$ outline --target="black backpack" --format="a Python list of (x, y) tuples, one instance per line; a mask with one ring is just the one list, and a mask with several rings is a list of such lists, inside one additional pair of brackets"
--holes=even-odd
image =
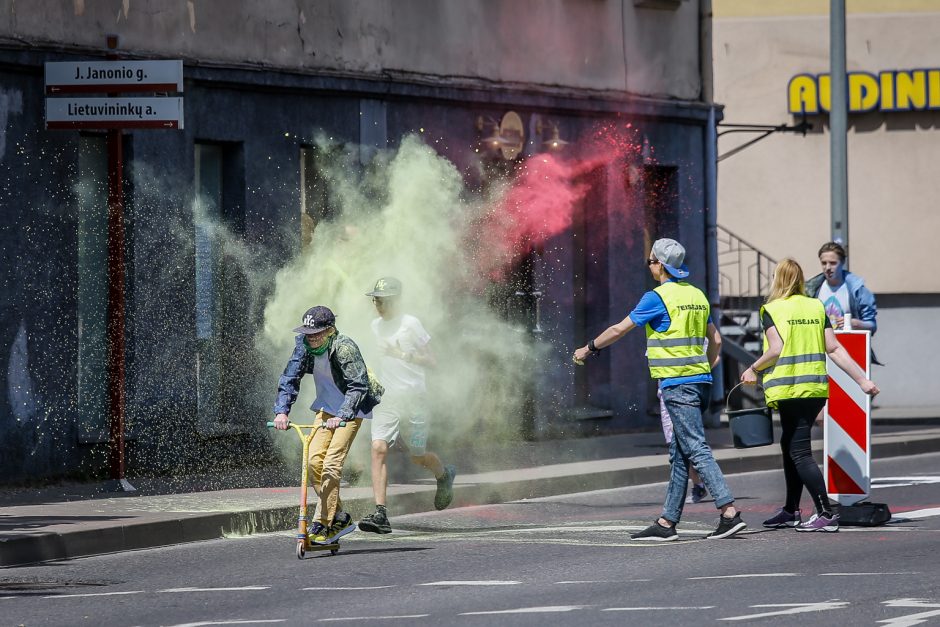
[(841, 506), (839, 509), (839, 522), (840, 526), (860, 526), (867, 527), (883, 525), (892, 519), (892, 515), (887, 504), (881, 503), (872, 503), (867, 501), (848, 506)]

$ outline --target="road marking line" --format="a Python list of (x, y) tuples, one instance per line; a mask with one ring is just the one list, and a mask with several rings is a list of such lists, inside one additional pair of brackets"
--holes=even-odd
[(328, 622), (351, 621), (382, 620), (391, 620), (413, 618), (421, 618), (428, 617), (430, 614), (417, 614), (413, 615), (383, 616), (342, 617), (328, 618), (318, 619), (318, 622)]
[[(895, 627), (907, 627), (924, 623), (929, 618), (940, 616), (940, 609), (931, 609), (933, 610), (877, 621), (880, 623)], [(940, 608), (940, 604), (934, 603), (930, 603), (921, 599), (897, 599), (895, 600), (883, 601), (882, 604), (893, 608), (897, 607), (904, 608)]]
[(895, 512), (892, 518), (919, 519), (936, 516), (940, 516), (940, 507), (935, 508), (930, 508), (905, 512)]
[(797, 614), (801, 613), (825, 611), (835, 609), (842, 609), (848, 606), (848, 602), (829, 601), (831, 602), (826, 602), (802, 604), (763, 604), (749, 606), (754, 609), (761, 608), (789, 608), (784, 610), (724, 618), (718, 620), (730, 621), (750, 620), (767, 617)]
[[(705, 535), (694, 535), (690, 537), (680, 537), (679, 541), (669, 542), (656, 542), (637, 540), (618, 542), (600, 542), (581, 539), (577, 540), (566, 539), (563, 543), (556, 539), (544, 538), (486, 538), (480, 535), (479, 539), (495, 543), (502, 543), (552, 545), (557, 546), (561, 544), (568, 546), (612, 548), (632, 547), (667, 548), (705, 540)], [(748, 533), (743, 532), (739, 536)]]
[(231, 620), (208, 621), (179, 624), (171, 627), (200, 627), (216, 625), (264, 624), (277, 623), (281, 623), (285, 622), (285, 619), (259, 619), (255, 620), (245, 619), (235, 619)]
[(145, 591), (124, 591), (122, 592), (113, 592), (91, 593), (82, 593), (63, 595), (52, 595), (41, 597), (44, 599), (79, 598), (84, 597), (116, 596), (123, 595), (129, 595), (142, 593)]
[(921, 573), (819, 573), (819, 577), (864, 577), (868, 576), (873, 577), (880, 577), (884, 575), (918, 575)]
[[(554, 526), (520, 527), (497, 529), (484, 529), (465, 531), (448, 534), (449, 537), (461, 537), (485, 534), (489, 537), (498, 534), (520, 534), (543, 533), (552, 533), (578, 531), (603, 532), (625, 532), (640, 531), (646, 529), (650, 525), (626, 525), (622, 524), (610, 525), (598, 525), (587, 522), (582, 524), (574, 524)], [(704, 530), (697, 530), (677, 529), (678, 533), (695, 536), (701, 535)]]
[(752, 574), (740, 574), (716, 576), (701, 576), (688, 578), (688, 580), (699, 580), (722, 579), (747, 578), (762, 577), (795, 577), (801, 575), (797, 573), (754, 573)]
[(600, 611), (653, 611), (670, 610), (668, 611), (677, 610), (700, 610), (713, 609), (717, 606), (691, 606), (689, 607), (620, 607), (606, 608)]
[(270, 586), (246, 586), (242, 587), (214, 587), (202, 588), (190, 587), (167, 589), (156, 591), (160, 593), (179, 593), (202, 592), (243, 591), (250, 591), (267, 590), (271, 588)]
[(506, 529), (501, 529), (470, 531), (464, 533), (473, 534), (481, 533), (492, 534), (522, 533), (541, 532), (569, 532), (573, 530), (585, 530), (597, 532), (632, 531), (637, 531), (646, 529), (649, 525), (612, 525), (596, 526), (589, 523), (584, 524), (555, 526), (549, 527), (522, 527)]
[[(919, 529), (907, 527), (893, 527), (882, 525), (874, 527), (852, 527), (840, 526), (839, 534), (847, 532), (852, 533), (870, 533), (893, 532), (902, 532), (904, 533), (917, 532)], [(891, 519), (895, 522), (903, 522), (907, 519)]]
[(577, 584), (589, 584), (612, 583), (616, 583), (612, 580), (573, 580), (571, 581), (563, 581), (555, 582), (556, 585)]
[(905, 598), (901, 599), (897, 599), (884, 601), (881, 603), (890, 607), (920, 607), (925, 608), (940, 607), (940, 604), (935, 603), (931, 603), (924, 599), (912, 598)]
[(548, 606), (521, 608), (506, 610), (483, 611), (473, 612), (469, 612), (458, 614), (465, 616), (488, 615), (514, 614), (537, 613), (557, 613), (574, 611), (583, 609), (591, 606), (579, 605), (571, 605), (569, 606)]
[(560, 581), (554, 583), (557, 585), (580, 584), (622, 583), (641, 582), (646, 582), (653, 581), (650, 579), (631, 579), (629, 580), (582, 580)]
[(461, 581), (441, 581), (416, 584), (420, 586), (490, 586), (513, 585), (518, 585), (522, 582), (516, 581), (503, 581), (499, 580), (487, 581), (481, 581), (463, 580)]
[(925, 485), (940, 483), (940, 477), (936, 476), (909, 476), (907, 477), (880, 477), (872, 480), (871, 488), (889, 488)]
[(375, 590), (396, 587), (392, 585), (383, 585), (381, 586), (372, 586), (350, 587), (312, 587), (302, 588), (303, 591), (344, 591), (367, 590)]

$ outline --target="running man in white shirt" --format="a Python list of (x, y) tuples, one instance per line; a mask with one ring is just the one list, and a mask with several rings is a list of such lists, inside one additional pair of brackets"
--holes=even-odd
[(393, 277), (384, 277), (377, 281), (373, 290), (365, 295), (370, 296), (379, 316), (371, 322), (371, 329), (382, 354), (378, 364), (377, 374), (386, 389), (381, 404), (373, 412), (371, 443), (372, 482), (376, 511), (359, 522), (359, 530), (383, 534), (392, 532), (386, 511), (387, 493), (387, 456), (389, 448), (401, 439), (410, 456), (412, 462), (431, 471), (438, 480), (434, 503), (437, 510), (444, 510), (453, 500), (453, 484), (457, 469), (451, 465), (444, 466), (436, 454), (427, 450), (429, 426), (425, 405), (426, 387), (426, 368), (437, 364), (429, 346), (430, 336), (417, 317), (400, 312), (401, 281)]

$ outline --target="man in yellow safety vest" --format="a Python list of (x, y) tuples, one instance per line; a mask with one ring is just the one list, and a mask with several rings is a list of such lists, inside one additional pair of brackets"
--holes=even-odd
[(721, 514), (717, 528), (706, 537), (710, 539), (728, 538), (747, 527), (734, 506), (734, 498), (705, 438), (702, 413), (709, 403), (712, 379), (711, 370), (718, 363), (721, 340), (719, 332), (710, 320), (710, 305), (702, 291), (684, 281), (690, 272), (684, 263), (685, 249), (679, 242), (665, 237), (654, 242), (647, 264), (653, 277), (661, 285), (645, 294), (631, 313), (620, 322), (610, 327), (585, 346), (575, 350), (574, 358), (579, 361), (612, 344), (638, 326), (646, 326), (648, 362), (652, 378), (658, 380), (664, 403), (673, 423), (673, 436), (670, 446), (671, 473), (662, 515), (649, 527), (631, 536), (633, 540), (654, 541), (670, 541), (679, 538), (675, 528), (681, 517), (686, 494), (690, 465), (698, 471)]

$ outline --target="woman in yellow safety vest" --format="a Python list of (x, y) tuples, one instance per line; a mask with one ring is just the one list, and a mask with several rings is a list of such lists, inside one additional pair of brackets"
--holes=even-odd
[[(804, 274), (798, 263), (792, 259), (785, 259), (776, 268), (768, 301), (760, 310), (761, 322), (764, 329), (764, 353), (741, 374), (741, 382), (755, 384), (760, 373), (768, 406), (779, 411), (782, 429), (781, 444), (786, 485), (786, 503), (776, 514), (762, 524), (769, 528), (795, 527), (799, 531), (836, 532), (839, 528), (839, 516), (831, 511), (823, 474), (811, 455), (811, 429), (829, 394), (826, 355), (855, 381), (866, 394), (875, 395), (880, 392), (837, 341), (821, 301), (806, 296), (804, 290)], [(804, 486), (814, 501), (815, 513), (806, 523), (801, 520), (799, 503)]]

